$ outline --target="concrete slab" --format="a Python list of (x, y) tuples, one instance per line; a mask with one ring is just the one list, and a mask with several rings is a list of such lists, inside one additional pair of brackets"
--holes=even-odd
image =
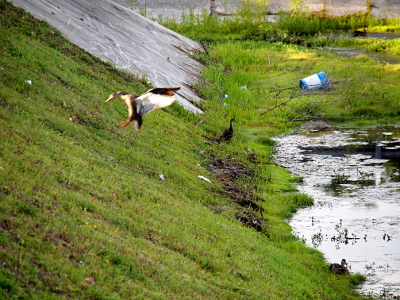
[[(198, 113), (202, 112), (193, 103), (201, 100), (189, 87), (197, 81), (200, 68), (200, 64), (187, 54), (201, 48), (199, 44), (160, 25), (147, 19), (127, 8), (108, 0), (97, 0), (93, 1), (81, 0), (12, 0), (13, 4), (25, 9), (41, 20), (45, 20), (60, 31), (73, 43), (104, 60), (112, 62), (116, 67), (128, 70), (140, 76), (144, 74), (156, 87), (168, 87), (181, 86), (177, 99), (186, 109)], [(140, 92), (138, 91), (126, 91), (130, 92)]]
[[(187, 14), (191, 12), (199, 14), (205, 10), (210, 14), (212, 10), (224, 14), (234, 13), (241, 0), (159, 0), (112, 0), (139, 13), (144, 14), (148, 18), (156, 20), (161, 16), (164, 18), (169, 18), (174, 17), (179, 20), (183, 13)], [(314, 11), (322, 10), (324, 7), (323, 3), (325, 2), (325, 7), (330, 14), (338, 15), (351, 14), (366, 11), (366, 0), (303, 0), (302, 7), (309, 10)], [(372, 0), (376, 7), (371, 11), (374, 16), (382, 18), (389, 17), (400, 17), (400, 0)], [(275, 13), (282, 10), (287, 12), (292, 5), (293, 0), (269, 0), (270, 12)]]
[[(202, 112), (193, 104), (201, 100), (190, 88), (198, 79), (200, 64), (187, 54), (201, 49), (201, 45), (183, 36), (165, 28), (155, 22), (151, 22), (148, 18), (156, 19), (161, 15), (165, 18), (173, 16), (180, 18), (182, 14), (191, 12), (198, 14), (204, 11), (219, 13), (234, 13), (240, 0), (107, 0), (11, 0), (14, 5), (24, 8), (38, 18), (46, 21), (59, 30), (73, 43), (106, 61), (112, 62), (116, 67), (126, 69), (140, 76), (144, 75), (156, 86), (181, 86), (177, 100), (187, 109), (197, 113)], [(336, 14), (355, 13), (366, 9), (366, 0), (326, 0), (326, 7), (329, 13)], [(384, 14), (384, 16), (400, 16), (400, 0), (374, 0), (376, 7), (371, 11), (375, 15)], [(288, 10), (292, 2), (291, 0), (270, 0), (270, 11)], [(304, 0), (304, 7), (313, 10), (323, 9), (322, 0)], [(139, 14), (147, 14), (147, 19)]]

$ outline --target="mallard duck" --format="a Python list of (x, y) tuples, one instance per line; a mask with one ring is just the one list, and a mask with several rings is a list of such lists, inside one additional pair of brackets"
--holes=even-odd
[(366, 28), (368, 28), (368, 26), (364, 25), (363, 26), (363, 31), (357, 31), (357, 30), (353, 32), (353, 37), (360, 36), (367, 36)]
[(108, 102), (114, 99), (120, 97), (126, 104), (128, 108), (128, 121), (121, 122), (121, 128), (126, 126), (133, 121), (135, 126), (136, 130), (139, 131), (142, 124), (142, 115), (146, 114), (154, 110), (154, 109), (166, 107), (172, 104), (176, 99), (174, 95), (175, 92), (181, 88), (179, 87), (175, 87), (173, 88), (154, 88), (149, 90), (143, 94), (139, 96), (132, 94), (127, 94), (123, 92), (119, 92), (111, 94), (109, 98), (104, 102)]
[(231, 119), (230, 122), (230, 127), (224, 131), (218, 140), (219, 141), (225, 140), (226, 141), (230, 141), (232, 139), (234, 135), (233, 122), (238, 122), (234, 119)]
[(329, 270), (335, 274), (339, 275), (348, 274), (349, 274), (349, 271), (347, 267), (347, 263), (345, 259), (343, 259), (342, 258), (341, 263), (342, 264), (334, 263), (329, 266)]

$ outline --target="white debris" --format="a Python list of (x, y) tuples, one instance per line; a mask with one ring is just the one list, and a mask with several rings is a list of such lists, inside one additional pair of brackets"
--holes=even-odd
[(164, 175), (162, 174), (160, 174), (159, 177), (161, 180), (165, 180)]
[(32, 85), (32, 81), (30, 80), (28, 80), (24, 81), (30, 85)]
[(205, 176), (199, 175), (198, 178), (206, 181), (210, 183), (212, 182), (207, 178), (203, 177)]

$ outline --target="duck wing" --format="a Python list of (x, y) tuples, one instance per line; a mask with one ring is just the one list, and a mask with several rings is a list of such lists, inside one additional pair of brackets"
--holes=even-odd
[(148, 91), (135, 99), (136, 105), (136, 110), (137, 114), (142, 115), (149, 113), (155, 109), (160, 108), (166, 107), (172, 104), (176, 99), (173, 93), (181, 88), (178, 87), (176, 88), (155, 88)]
[(225, 140), (229, 140), (233, 138), (233, 132), (230, 130), (228, 129), (224, 131), (220, 138), (220, 139)]
[(166, 95), (173, 96), (173, 95), (176, 91), (180, 89), (180, 87), (175, 87), (171, 88), (154, 88), (149, 90), (148, 92), (150, 92), (154, 94)]

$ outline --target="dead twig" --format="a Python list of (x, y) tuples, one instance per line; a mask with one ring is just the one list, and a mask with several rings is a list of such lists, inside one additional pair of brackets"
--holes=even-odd
[(209, 54), (207, 50), (207, 46), (205, 45), (200, 41), (200, 44), (206, 53), (208, 56)]
[[(275, 106), (260, 114), (259, 116), (261, 116), (269, 112), (275, 110), (273, 109), (279, 108), (283, 105), (287, 103), (291, 100), (304, 92), (303, 90), (301, 91), (300, 91), (291, 96), (289, 96), (289, 99), (276, 105)], [(288, 89), (290, 88), (285, 88)]]
[(293, 86), (295, 87), (289, 87), (287, 88), (272, 90), (268, 92), (279, 92), (273, 97), (277, 97), (281, 92), (285, 90), (294, 89), (298, 88), (298, 86)]

